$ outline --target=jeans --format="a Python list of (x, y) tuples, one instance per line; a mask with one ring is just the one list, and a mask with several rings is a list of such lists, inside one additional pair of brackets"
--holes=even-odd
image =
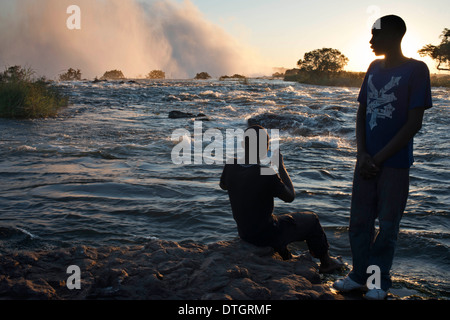
[(329, 244), (325, 233), (316, 214), (312, 212), (297, 212), (277, 216), (278, 230), (277, 235), (274, 240), (274, 245), (275, 249), (279, 248), (284, 249), (289, 243), (296, 242), (305, 241), (312, 256), (319, 259), (322, 258), (328, 254)]
[[(349, 275), (351, 279), (360, 284), (365, 284), (368, 277), (367, 268), (371, 265), (379, 266), (381, 273), (381, 289), (386, 291), (391, 287), (390, 270), (392, 266), (399, 230), (400, 221), (406, 206), (409, 190), (409, 169), (402, 169), (383, 167), (375, 178), (366, 180), (361, 177), (357, 165), (355, 169), (351, 207), (349, 234), (351, 248), (353, 259), (353, 269)], [(375, 233), (375, 221), (377, 217), (379, 221), (379, 231)]]
[(312, 212), (298, 212), (294, 213), (273, 216), (273, 221), (270, 229), (265, 232), (258, 237), (254, 238), (246, 238), (241, 236), (242, 239), (257, 246), (271, 246), (285, 259), (289, 258), (290, 254), (287, 249), (287, 245), (294, 242), (306, 241), (309, 250), (312, 256), (319, 259), (324, 257), (328, 254), (329, 244), (325, 233), (316, 214)]

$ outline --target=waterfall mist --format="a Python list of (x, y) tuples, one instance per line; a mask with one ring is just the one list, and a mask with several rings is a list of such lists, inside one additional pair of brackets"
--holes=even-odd
[[(168, 78), (193, 78), (197, 73), (205, 71), (214, 77), (237, 73), (250, 75), (271, 73), (271, 68), (255, 50), (233, 38), (220, 27), (208, 21), (190, 1), (180, 3), (170, 0), (161, 1), (145, 0), (8, 0), (0, 2), (0, 67), (19, 65), (33, 68), (38, 74), (53, 78), (70, 68), (81, 69), (84, 79), (102, 75), (106, 70), (121, 69), (127, 78), (144, 77), (152, 70), (159, 69), (165, 71)], [(81, 30), (68, 30), (66, 23), (70, 15), (66, 12), (69, 5), (78, 5), (81, 10)]]

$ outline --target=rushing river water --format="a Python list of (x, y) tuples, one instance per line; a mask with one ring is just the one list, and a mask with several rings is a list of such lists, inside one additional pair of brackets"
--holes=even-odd
[[(168, 114), (173, 110), (207, 115), (209, 121), (202, 121), (203, 131), (213, 128), (225, 133), (226, 129), (245, 129), (249, 119), (258, 120), (266, 126), (280, 129), (280, 145), (297, 194), (296, 200), (290, 205), (276, 199), (275, 214), (311, 209), (318, 214), (328, 236), (332, 254), (342, 256), (344, 261), (351, 264), (351, 255), (347, 235), (353, 170), (355, 163), (355, 124), (358, 89), (312, 86), (280, 81), (254, 79), (244, 83), (232, 81), (193, 81), (185, 80), (117, 82), (73, 82), (56, 84), (70, 96), (71, 105), (56, 118), (30, 121), (0, 120), (0, 251), (48, 249), (78, 245), (125, 245), (140, 244), (152, 238), (180, 241), (189, 239), (204, 243), (235, 238), (237, 233), (227, 195), (218, 185), (222, 169), (221, 165), (196, 164), (179, 166), (172, 163), (171, 152), (176, 143), (170, 137), (176, 129), (186, 129), (194, 135), (194, 118), (169, 119)], [(415, 138), (415, 164), (411, 171), (410, 197), (402, 223), (393, 269), (394, 285), (392, 292), (401, 297), (410, 296), (450, 298), (449, 260), (450, 144), (448, 139), (449, 119), (449, 88), (432, 88), (434, 107), (426, 112), (423, 129)]]

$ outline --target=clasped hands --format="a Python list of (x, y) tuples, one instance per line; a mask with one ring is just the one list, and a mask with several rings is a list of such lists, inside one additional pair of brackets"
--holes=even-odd
[(377, 164), (375, 160), (367, 153), (362, 153), (358, 158), (358, 162), (359, 172), (362, 178), (367, 180), (373, 178), (379, 173), (380, 169), (379, 164)]

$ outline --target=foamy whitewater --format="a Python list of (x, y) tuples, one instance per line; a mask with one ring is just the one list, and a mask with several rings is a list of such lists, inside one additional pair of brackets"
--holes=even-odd
[[(177, 142), (170, 140), (173, 131), (182, 128), (194, 133), (194, 118), (168, 119), (169, 111), (176, 111), (205, 114), (209, 121), (202, 121), (203, 131), (213, 128), (225, 133), (226, 129), (245, 129), (249, 120), (280, 130), (280, 145), (297, 194), (296, 200), (290, 205), (276, 199), (274, 213), (279, 214), (310, 209), (318, 214), (328, 236), (332, 254), (342, 256), (345, 262), (351, 264), (351, 254), (347, 235), (353, 171), (355, 163), (355, 125), (357, 89), (312, 86), (274, 80), (251, 79), (246, 83), (213, 80), (205, 81), (182, 80), (119, 82), (70, 82), (57, 84), (70, 98), (71, 105), (60, 112), (58, 118), (32, 121), (0, 120), (0, 252), (22, 249), (34, 250), (83, 244), (92, 246), (141, 244), (153, 238), (178, 241), (189, 240), (206, 243), (234, 239), (237, 235), (227, 194), (218, 187), (223, 166), (201, 164), (185, 166), (173, 165), (170, 153)], [(411, 185), (409, 202), (403, 219), (392, 273), (395, 281), (392, 293), (401, 297), (410, 296), (448, 298), (450, 289), (449, 271), (449, 151), (448, 132), (449, 124), (449, 90), (444, 88), (432, 88), (434, 107), (426, 112), (423, 128), (415, 140), (416, 163), (411, 171)], [(294, 250), (306, 250), (305, 245), (297, 245)]]

